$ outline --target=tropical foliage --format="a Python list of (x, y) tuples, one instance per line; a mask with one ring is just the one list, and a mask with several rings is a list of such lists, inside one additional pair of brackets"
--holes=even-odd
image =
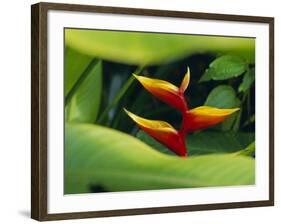
[[(148, 33), (65, 29), (65, 67), (64, 71), (65, 127), (65, 194), (74, 193), (144, 190), (236, 185), (247, 185), (255, 183), (255, 88), (254, 84), (255, 76), (255, 39), (246, 38)], [(181, 130), (183, 119), (182, 107), (173, 99), (163, 99), (142, 81), (147, 79), (164, 81), (182, 90), (181, 95), (190, 110), (186, 124), (189, 134), (184, 136), (182, 149), (188, 150), (188, 157), (178, 157), (178, 150), (171, 150), (175, 144), (168, 144), (144, 129), (140, 129), (125, 112), (123, 108), (127, 108), (130, 116), (138, 123), (139, 119), (157, 120), (163, 122), (156, 125), (163, 125), (174, 130)], [(195, 116), (204, 114), (205, 123), (212, 121), (208, 116), (219, 111), (228, 111), (229, 113), (217, 122), (200, 128), (190, 128)], [(187, 64), (190, 71), (190, 77), (182, 82), (183, 74), (187, 74)], [(229, 109), (240, 108), (234, 114)], [(199, 112), (193, 111), (201, 107)]]

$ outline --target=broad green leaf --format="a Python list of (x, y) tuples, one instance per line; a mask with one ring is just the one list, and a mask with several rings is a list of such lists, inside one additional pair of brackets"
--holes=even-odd
[(87, 70), (87, 74), (83, 74), (85, 78), (71, 97), (70, 101), (67, 105), (66, 110), (66, 116), (67, 114), (66, 120), (70, 122), (93, 122), (96, 120), (98, 113), (101, 99), (102, 89), (102, 64), (99, 60), (94, 66)]
[(119, 191), (142, 190), (163, 189), (197, 187), (238, 185), (249, 185), (255, 183), (255, 163), (253, 158), (242, 156), (216, 155), (196, 156), (186, 159), (179, 157), (171, 156), (158, 152), (149, 146), (137, 139), (124, 133), (111, 129), (95, 125), (85, 124), (66, 124), (65, 149), (65, 194), (89, 192), (92, 185), (99, 186), (107, 191)]
[[(227, 108), (233, 108), (240, 107), (241, 101), (240, 103), (240, 99), (236, 97), (236, 93), (234, 89), (231, 86), (227, 85), (220, 85), (213, 89), (209, 94), (205, 102), (205, 105), (224, 109)], [(220, 124), (220, 126), (222, 130), (231, 130), (238, 119), (240, 119), (240, 115), (242, 108), (240, 108), (240, 111), (229, 116), (224, 122)]]
[(240, 85), (238, 89), (239, 92), (246, 92), (251, 86), (255, 79), (255, 70), (253, 67), (252, 69), (248, 69), (244, 76), (243, 77), (242, 83)]
[[(240, 150), (244, 150), (254, 139), (254, 133), (234, 132), (203, 131), (197, 133), (189, 134), (186, 139), (186, 148), (187, 146), (189, 156), (209, 154), (228, 153), (237, 152)], [(137, 138), (141, 140), (152, 147), (163, 153), (174, 155), (169, 149), (155, 140), (143, 131), (139, 131), (137, 134)]]
[(64, 78), (64, 95), (66, 96), (70, 91), (83, 72), (85, 71), (87, 67), (90, 63), (92, 59), (93, 58), (89, 56), (81, 53), (68, 47), (67, 48), (66, 46), (65, 51)]
[(248, 66), (246, 62), (239, 57), (235, 56), (226, 55), (218, 58), (214, 60), (206, 71), (201, 78), (200, 81), (207, 81), (212, 79), (215, 80), (223, 80), (233, 78), (241, 75), (246, 71), (247, 67)]
[(65, 29), (65, 35), (66, 45), (78, 51), (91, 56), (122, 63), (138, 65), (144, 66), (145, 65), (161, 64), (172, 61), (197, 53), (203, 52), (230, 53), (236, 55), (240, 55), (248, 61), (254, 61), (255, 51), (255, 40), (250, 38), (207, 36), (193, 35), (171, 34), (136, 32), (113, 31), (109, 31), (78, 29)]

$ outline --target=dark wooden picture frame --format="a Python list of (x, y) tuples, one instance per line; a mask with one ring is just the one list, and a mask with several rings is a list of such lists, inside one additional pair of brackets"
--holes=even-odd
[[(168, 11), (132, 8), (124, 8), (67, 4), (45, 3), (39, 3), (31, 6), (31, 25), (32, 29), (31, 36), (32, 42), (31, 51), (32, 65), (31, 63), (32, 87), (31, 99), (32, 123), (32, 145), (31, 149), (32, 153), (31, 176), (31, 196), (31, 218), (41, 221), (50, 220), (69, 219), (131, 215), (146, 214), (208, 210), (231, 208), (270, 206), (274, 205), (274, 18), (266, 17), (215, 14), (174, 11)], [(48, 214), (47, 175), (47, 156), (48, 152), (47, 137), (47, 126), (48, 122), (47, 117), (47, 110), (48, 106), (47, 101), (47, 40), (47, 14), (49, 10), (59, 10), (85, 12), (92, 12), (118, 14), (138, 15), (177, 18), (189, 18), (213, 20), (218, 20), (248, 22), (261, 23), (269, 24), (269, 72), (270, 76), (269, 87), (270, 91), (269, 96), (270, 107), (269, 108), (270, 117), (269, 128), (270, 131), (269, 136), (270, 141), (269, 150), (269, 200), (259, 201), (224, 203), (197, 205), (178, 206), (151, 208), (146, 208), (119, 210), (97, 211), (92, 211), (72, 213), (54, 214)]]

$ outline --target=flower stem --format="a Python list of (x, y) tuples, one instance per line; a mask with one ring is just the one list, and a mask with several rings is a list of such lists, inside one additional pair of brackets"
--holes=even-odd
[(184, 103), (184, 108), (181, 112), (182, 116), (182, 121), (180, 131), (179, 129), (179, 134), (181, 138), (184, 143), (186, 150), (186, 157), (188, 157), (188, 150), (186, 144), (186, 137), (185, 139), (186, 134), (185, 125), (184, 125), (186, 121), (186, 111), (188, 110), (188, 106), (185, 100), (184, 95), (182, 96)]

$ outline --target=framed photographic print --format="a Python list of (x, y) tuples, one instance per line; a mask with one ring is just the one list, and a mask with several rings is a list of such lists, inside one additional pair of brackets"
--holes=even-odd
[(115, 216), (263, 206), (274, 205), (274, 73), (274, 18), (262, 17), (125, 8), (47, 3), (39, 3), (32, 6), (32, 218), (42, 221), (47, 220)]

